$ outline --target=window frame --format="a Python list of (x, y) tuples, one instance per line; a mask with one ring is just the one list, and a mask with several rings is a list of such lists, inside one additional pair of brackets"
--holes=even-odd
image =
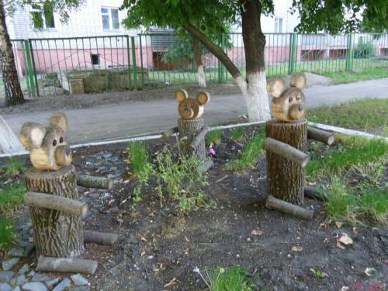
[[(43, 0), (33, 1), (30, 11), (30, 15), (32, 23), (32, 27), (35, 29), (40, 30), (47, 30), (54, 29), (56, 28), (54, 11), (51, 11), (51, 21), (49, 25), (44, 11), (42, 6), (43, 4)], [(41, 27), (37, 27), (36, 24), (33, 19), (34, 19), (34, 14), (41, 19)]]
[[(116, 31), (120, 30), (119, 11), (120, 10), (116, 7), (113, 7), (101, 6), (101, 9), (100, 9), (102, 29), (105, 31)], [(109, 28), (104, 27), (104, 16), (107, 16), (108, 18), (108, 22)], [(114, 20), (113, 14), (114, 12), (117, 13), (117, 24)], [(107, 11), (103, 13), (103, 9), (107, 9)], [(115, 25), (117, 25), (117, 28), (115, 28)]]

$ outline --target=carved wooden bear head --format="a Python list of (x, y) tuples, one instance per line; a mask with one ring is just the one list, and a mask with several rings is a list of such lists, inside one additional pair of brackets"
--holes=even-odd
[(175, 95), (178, 102), (179, 102), (178, 109), (179, 114), (182, 119), (189, 120), (195, 119), (201, 117), (203, 113), (203, 106), (209, 102), (210, 98), (209, 93), (203, 91), (198, 94), (196, 99), (188, 98), (188, 93), (182, 89), (177, 91)]
[(305, 74), (301, 73), (294, 73), (291, 77), (290, 82), (290, 86), (288, 89), (283, 79), (277, 78), (272, 79), (267, 82), (267, 92), (272, 98), (270, 107), (273, 118), (280, 121), (293, 122), (304, 118), (305, 114), (305, 97), (303, 91), (306, 84), (306, 78)]
[(65, 132), (67, 128), (67, 119), (65, 113), (53, 113), (49, 120), (49, 126), (47, 127), (35, 122), (27, 122), (22, 125), (19, 138), (22, 144), (30, 153), (30, 159), (32, 164), (36, 169), (43, 170), (57, 170), (64, 166), (71, 164), (72, 160), (72, 155), (69, 147), (65, 139)]

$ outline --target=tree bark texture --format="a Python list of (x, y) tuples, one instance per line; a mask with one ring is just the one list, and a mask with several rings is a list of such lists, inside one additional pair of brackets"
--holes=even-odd
[(201, 161), (205, 161), (206, 157), (206, 152), (205, 139), (198, 143), (198, 145), (194, 149), (190, 146), (204, 126), (204, 122), (202, 118), (190, 120), (178, 119), (178, 130), (179, 134), (180, 146), (182, 154), (189, 156), (194, 156)]
[[(304, 198), (304, 168), (299, 164), (270, 151), (266, 151), (267, 169), (267, 174), (268, 194), (285, 201), (299, 205), (303, 204)], [(272, 138), (287, 144), (303, 152), (306, 152), (307, 136), (307, 122), (304, 120), (292, 123), (287, 123), (271, 120), (266, 123), (266, 136)]]
[[(60, 211), (33, 207), (30, 207), (34, 230), (34, 238), (37, 254), (49, 257), (74, 257), (79, 255), (84, 251), (83, 243), (84, 239), (83, 232), (83, 228), (81, 219), (78, 215), (68, 214)], [(40, 171), (34, 168), (27, 170), (25, 174), (26, 187), (28, 191), (45, 193), (64, 197), (78, 201), (78, 194), (76, 190), (76, 183), (75, 170), (74, 166), (70, 165), (64, 167), (57, 171)]]
[(38, 259), (38, 263), (35, 270), (40, 271), (74, 273), (82, 273), (91, 275), (94, 274), (98, 266), (98, 261), (73, 258), (56, 258), (40, 256)]
[(9, 36), (6, 24), (5, 17), (4, 1), (0, 0), (0, 62), (3, 81), (4, 85), (5, 95), (5, 102), (7, 106), (24, 103), (25, 101), (18, 77), (13, 53), (12, 46)]
[(204, 88), (206, 88), (206, 78), (203, 67), (201, 50), (200, 47), (200, 43), (198, 39), (194, 37), (192, 37), (193, 41), (193, 46), (194, 58), (197, 69), (198, 75), (198, 79), (199, 87)]

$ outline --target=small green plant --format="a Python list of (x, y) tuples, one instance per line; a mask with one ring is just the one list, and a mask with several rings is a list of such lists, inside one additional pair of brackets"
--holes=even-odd
[(7, 163), (5, 167), (5, 173), (9, 175), (15, 175), (22, 171), (24, 167), (24, 163), (22, 159), (19, 157), (13, 157), (15, 156), (11, 157), (7, 160)]
[(240, 127), (234, 127), (230, 132), (230, 133), (232, 140), (236, 141), (241, 139), (244, 135), (244, 130)]
[(227, 169), (235, 171), (247, 169), (248, 167), (253, 166), (259, 157), (262, 152), (262, 144), (265, 138), (264, 130), (254, 133), (253, 137), (246, 141), (243, 147), (240, 157), (229, 162), (226, 166)]
[(0, 190), (0, 210), (5, 213), (13, 211), (14, 209), (23, 204), (23, 200), (25, 192), (26, 191), (24, 185), (21, 183), (14, 183), (8, 185)]
[(326, 207), (327, 213), (330, 218), (334, 220), (347, 220), (352, 212), (354, 207), (355, 202), (355, 198), (352, 194), (348, 193), (347, 187), (342, 183), (338, 177), (333, 177), (330, 189), (330, 195), (328, 195), (328, 200), (326, 203)]
[(4, 253), (8, 248), (10, 243), (15, 239), (16, 235), (15, 229), (13, 225), (13, 222), (8, 218), (4, 216), (0, 216), (0, 253)]
[(127, 164), (129, 164), (131, 172), (136, 175), (140, 174), (144, 175), (144, 172), (147, 172), (147, 168), (149, 167), (149, 154), (146, 147), (144, 142), (140, 141), (136, 141), (129, 143), (127, 149), (128, 155)]
[(363, 192), (359, 199), (357, 210), (358, 215), (364, 219), (371, 221), (375, 221), (383, 225), (388, 225), (388, 186), (380, 188), (381, 187), (375, 187), (369, 186), (363, 190)]
[(315, 278), (319, 279), (323, 279), (327, 277), (328, 277), (327, 273), (323, 272), (320, 268), (313, 269), (315, 268), (311, 268), (310, 270)]
[(208, 132), (206, 136), (206, 143), (209, 144), (218, 144), (216, 143), (220, 142), (222, 134), (222, 130), (220, 129), (216, 129)]
[(220, 267), (208, 269), (205, 269), (205, 277), (197, 267), (193, 271), (198, 273), (211, 291), (237, 290), (245, 291), (249, 291), (254, 290), (254, 285), (252, 280), (240, 266), (232, 266), (228, 267)]

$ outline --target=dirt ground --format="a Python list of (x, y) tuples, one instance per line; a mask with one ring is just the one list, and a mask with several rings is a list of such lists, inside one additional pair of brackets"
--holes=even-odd
[[(121, 144), (75, 149), (73, 163), (79, 173), (106, 177), (114, 173), (119, 182), (113, 190), (107, 190), (93, 200), (91, 189), (79, 187), (80, 197), (90, 197), (89, 204), (95, 211), (85, 219), (85, 229), (113, 232), (121, 235), (118, 244), (113, 247), (87, 244), (83, 257), (97, 260), (99, 264), (96, 274), (88, 277), (92, 290), (205, 290), (207, 286), (195, 269), (199, 268), (203, 274), (212, 267), (241, 266), (253, 280), (256, 290), (386, 290), (388, 282), (388, 228), (379, 226), (344, 226), (338, 228), (326, 218), (323, 202), (305, 198), (304, 207), (315, 211), (313, 220), (304, 220), (265, 208), (266, 190), (265, 154), (248, 170), (234, 172), (225, 169), (225, 164), (240, 152), (244, 143), (230, 139), (230, 130), (225, 130), (220, 142), (215, 145), (217, 155), (213, 157), (214, 167), (207, 172), (208, 187), (205, 194), (216, 204), (210, 208), (200, 208), (183, 215), (178, 212), (176, 202), (172, 201), (161, 207), (152, 185), (142, 193), (142, 201), (131, 211), (133, 187), (137, 184), (129, 175), (125, 162), (127, 144)], [(146, 142), (151, 155), (161, 149), (166, 141), (156, 140)], [(338, 247), (338, 240), (345, 232), (354, 242), (343, 248)], [(364, 271), (368, 268), (376, 269), (370, 278)], [(246, 135), (250, 135), (256, 127), (245, 128)], [(387, 178), (388, 168), (386, 164), (385, 174)], [(322, 277), (316, 271), (327, 274)]]

